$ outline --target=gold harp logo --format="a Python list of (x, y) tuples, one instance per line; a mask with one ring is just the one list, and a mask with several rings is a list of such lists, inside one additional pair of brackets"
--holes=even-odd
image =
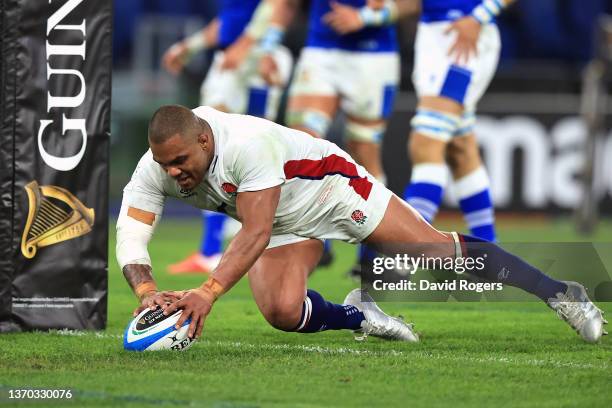
[(67, 190), (60, 187), (49, 185), (40, 187), (36, 181), (32, 181), (24, 187), (27, 193), (29, 206), (27, 221), (22, 237), (21, 246), (21, 252), (27, 258), (31, 259), (36, 255), (37, 249), (81, 236), (91, 231), (94, 222), (95, 212), (92, 208), (87, 208), (80, 200)]

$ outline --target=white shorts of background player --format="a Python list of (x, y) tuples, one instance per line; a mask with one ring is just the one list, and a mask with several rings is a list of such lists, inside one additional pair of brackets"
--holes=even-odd
[(268, 86), (258, 72), (258, 65), (259, 59), (256, 53), (250, 54), (242, 65), (234, 70), (221, 70), (221, 65), (223, 61), (224, 51), (217, 51), (214, 56), (212, 64), (201, 88), (200, 104), (215, 107), (226, 107), (230, 113), (248, 114), (265, 118), (271, 120), (275, 120), (277, 115), (280, 101), (283, 91), (289, 80), (293, 64), (293, 59), (288, 49), (282, 46), (274, 50), (273, 57), (278, 67), (281, 86)]
[(412, 79), (418, 97), (429, 96), (442, 96), (455, 100), (464, 106), (465, 112), (475, 113), (476, 106), (492, 79), (497, 67), (501, 47), (501, 43), (498, 29), (495, 24), (488, 24), (482, 27), (477, 46), (478, 56), (472, 56), (466, 64), (459, 66), (448, 53), (456, 38), (454, 33), (448, 34), (444, 33), (450, 26), (450, 22), (435, 22), (429, 23), (421, 22), (418, 26), (415, 47), (415, 60)]
[(340, 97), (340, 107), (347, 115), (366, 120), (378, 120), (387, 117), (391, 112), (396, 89), (399, 83), (400, 69), (399, 55), (394, 52), (360, 52), (310, 47), (306, 47), (302, 51), (296, 66), (296, 70), (290, 90), (290, 97), (315, 95)]

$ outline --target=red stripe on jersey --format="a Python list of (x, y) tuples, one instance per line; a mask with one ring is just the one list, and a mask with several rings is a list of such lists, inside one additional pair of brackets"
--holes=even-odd
[(284, 172), (287, 179), (297, 178), (306, 179), (319, 180), (330, 175), (340, 175), (350, 179), (349, 184), (364, 200), (367, 200), (371, 191), (373, 184), (365, 177), (360, 177), (355, 164), (338, 155), (333, 154), (318, 160), (313, 160), (307, 159), (287, 161), (284, 166)]

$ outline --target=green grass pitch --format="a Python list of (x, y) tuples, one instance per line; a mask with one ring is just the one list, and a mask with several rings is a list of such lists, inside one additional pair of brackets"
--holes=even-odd
[[(404, 344), (371, 338), (364, 342), (355, 342), (347, 331), (333, 331), (315, 334), (282, 333), (270, 327), (259, 313), (244, 280), (216, 304), (206, 323), (204, 337), (187, 352), (134, 353), (123, 351), (121, 336), (136, 303), (114, 260), (114, 242), (111, 242), (108, 329), (100, 333), (25, 333), (0, 336), (0, 406), (192, 406), (237, 407), (379, 406), (432, 407), (516, 406), (533, 407), (612, 406), (612, 340), (606, 337), (600, 345), (584, 344), (573, 331), (541, 303), (386, 303), (382, 306), (389, 312), (403, 315), (415, 322), (422, 337), (421, 344)], [(196, 275), (173, 277), (164, 272), (166, 265), (189, 253), (198, 242), (199, 224), (166, 220), (160, 226), (150, 247), (159, 284), (163, 289), (183, 289), (199, 285), (205, 277)], [(339, 302), (355, 284), (343, 276), (356, 253), (350, 245), (334, 243), (337, 257), (332, 267), (317, 270), (309, 284), (330, 300)], [(500, 227), (502, 241), (579, 241), (568, 221), (530, 221), (522, 223), (505, 222)], [(72, 400), (38, 401), (8, 400), (8, 390), (16, 388), (72, 389), (74, 395)], [(612, 222), (605, 221), (594, 240), (612, 242)], [(612, 317), (612, 303), (599, 305)]]

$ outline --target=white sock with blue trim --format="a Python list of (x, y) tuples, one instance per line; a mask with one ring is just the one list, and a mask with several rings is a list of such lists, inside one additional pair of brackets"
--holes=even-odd
[(469, 174), (454, 181), (453, 186), (455, 192), (465, 219), (472, 235), (487, 241), (496, 241), (494, 209), (491, 198), (489, 180), (485, 167), (481, 166)]
[(445, 163), (421, 163), (413, 166), (410, 184), (407, 187), (404, 194), (404, 199), (424, 217), (427, 221), (431, 223), (437, 214), (442, 198), (444, 189), (447, 183), (448, 177), (448, 169)]

